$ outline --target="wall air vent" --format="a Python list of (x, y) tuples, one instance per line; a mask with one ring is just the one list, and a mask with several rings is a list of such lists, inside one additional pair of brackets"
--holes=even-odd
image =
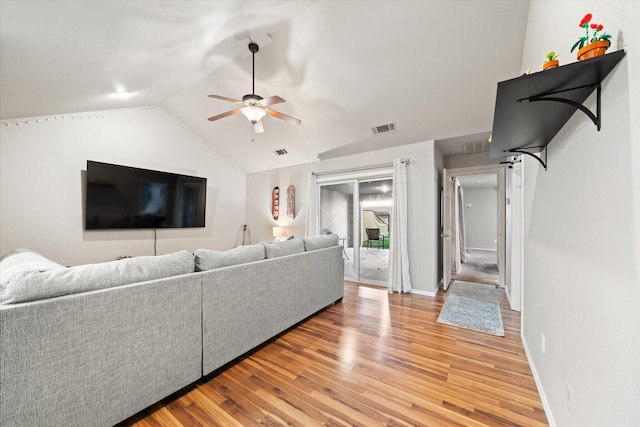
[(282, 148), (282, 149), (275, 150), (274, 152), (277, 156), (281, 156), (284, 155), (288, 153), (286, 149)]
[(397, 130), (395, 123), (389, 123), (382, 125), (376, 126), (372, 128), (373, 134), (376, 135), (384, 133), (393, 132)]

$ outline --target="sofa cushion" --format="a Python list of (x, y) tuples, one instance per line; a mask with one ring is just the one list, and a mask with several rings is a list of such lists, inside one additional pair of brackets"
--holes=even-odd
[(298, 238), (293, 239), (280, 242), (271, 243), (263, 242), (266, 254), (267, 259), (273, 258), (305, 252), (303, 240)]
[[(31, 301), (71, 294), (96, 290), (190, 273), (194, 271), (194, 255), (186, 251), (182, 251), (170, 254), (157, 256), (143, 256), (102, 263), (89, 264), (66, 268), (53, 267), (47, 270), (37, 269), (24, 269), (18, 274), (13, 274), (7, 281), (0, 298), (0, 303), (4, 304)], [(4, 263), (1, 268), (4, 272)]]
[(42, 255), (27, 249), (18, 249), (5, 255), (0, 258), (0, 303), (8, 285), (9, 284), (21, 279), (26, 273), (35, 272), (43, 272), (55, 269), (63, 269), (65, 267), (48, 259)]
[(310, 251), (335, 246), (337, 246), (339, 240), (338, 235), (334, 234), (329, 235), (323, 235), (308, 237), (303, 237), (304, 246), (306, 251)]
[(263, 246), (258, 243), (253, 245), (241, 246), (225, 251), (216, 251), (208, 249), (198, 249), (195, 253), (195, 271), (206, 271), (229, 266), (257, 261), (265, 259), (265, 250)]

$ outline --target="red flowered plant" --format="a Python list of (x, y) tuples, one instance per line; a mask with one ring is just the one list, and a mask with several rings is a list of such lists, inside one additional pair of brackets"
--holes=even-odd
[[(571, 48), (572, 53), (576, 48), (581, 49), (587, 44), (602, 40), (607, 41), (610, 46), (610, 41), (611, 35), (604, 33), (600, 35), (597, 34), (604, 29), (602, 23), (598, 24), (590, 24), (592, 17), (592, 13), (587, 13), (580, 22), (579, 27), (585, 28), (585, 36), (580, 38)], [(590, 39), (589, 34), (589, 28), (593, 29), (593, 35)]]

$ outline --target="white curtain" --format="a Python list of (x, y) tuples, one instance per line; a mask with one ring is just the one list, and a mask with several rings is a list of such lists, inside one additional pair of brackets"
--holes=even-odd
[(317, 205), (318, 201), (318, 188), (316, 176), (312, 171), (308, 171), (306, 207), (305, 236), (314, 236), (318, 234), (319, 223), (318, 222), (318, 209)]
[(393, 163), (393, 201), (391, 213), (389, 265), (388, 288), (390, 292), (409, 292), (411, 289), (411, 283), (409, 271), (409, 257), (407, 235), (407, 187), (406, 168), (408, 161), (404, 161), (396, 158)]

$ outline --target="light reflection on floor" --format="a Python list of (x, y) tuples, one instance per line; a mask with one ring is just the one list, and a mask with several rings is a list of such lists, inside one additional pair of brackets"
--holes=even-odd
[[(388, 351), (388, 338), (392, 332), (389, 302), (389, 294), (386, 288), (377, 288), (364, 285), (358, 287), (356, 311), (360, 323), (371, 324), (371, 331), (375, 331), (375, 339), (371, 335), (367, 339), (367, 346), (373, 346), (373, 350), (366, 357), (371, 360), (382, 361)], [(342, 363), (341, 369), (343, 374), (348, 375), (358, 357), (362, 357), (362, 345), (357, 338), (363, 335), (349, 326), (343, 327), (339, 340), (337, 352)]]

